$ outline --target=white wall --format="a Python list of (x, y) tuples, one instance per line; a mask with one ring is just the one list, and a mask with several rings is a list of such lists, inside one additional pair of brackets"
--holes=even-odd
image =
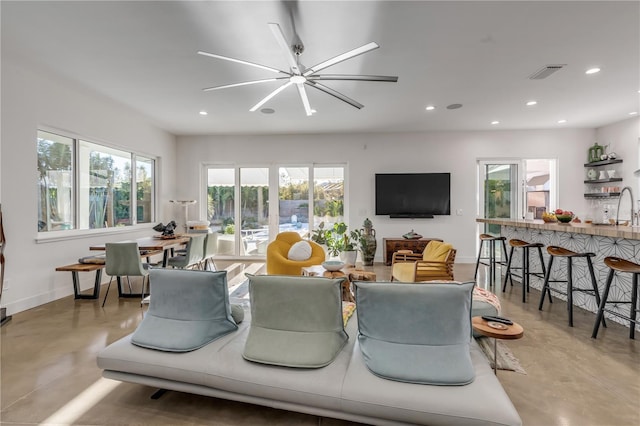
[[(559, 130), (377, 134), (247, 136), (190, 136), (178, 137), (178, 185), (185, 190), (180, 197), (197, 199), (202, 206), (200, 177), (203, 163), (250, 165), (260, 163), (281, 164), (343, 162), (348, 163), (348, 186), (346, 190), (349, 201), (348, 225), (360, 228), (366, 216), (372, 220), (378, 239), (377, 262), (382, 260), (382, 237), (398, 237), (412, 229), (424, 236), (439, 237), (453, 243), (458, 250), (457, 262), (475, 262), (476, 250), (477, 160), (485, 158), (557, 158), (559, 167), (559, 198), (563, 208), (582, 212), (586, 205), (583, 196), (584, 164), (589, 146), (593, 144), (595, 129), (564, 129)], [(391, 219), (387, 216), (374, 216), (374, 174), (380, 172), (406, 172), (451, 172), (452, 185), (451, 216), (437, 216), (433, 219)], [(455, 216), (456, 209), (462, 209), (463, 216)], [(195, 219), (196, 208), (190, 219)]]
[[(88, 247), (94, 244), (133, 238), (151, 234), (150, 226), (129, 232), (106, 235), (87, 235), (83, 237), (54, 242), (37, 243), (37, 191), (36, 134), (38, 127), (43, 125), (65, 131), (70, 131), (96, 142), (105, 142), (159, 158), (159, 203), (162, 215), (169, 216), (168, 207), (175, 190), (175, 159), (176, 145), (174, 136), (155, 127), (143, 116), (99, 95), (74, 86), (52, 75), (40, 75), (35, 67), (5, 53), (3, 48), (1, 89), (2, 97), (1, 162), (2, 206), (7, 243), (5, 251), (6, 260), (5, 281), (10, 287), (2, 293), (2, 305), (7, 307), (8, 315), (72, 294), (71, 274), (67, 272), (55, 272), (55, 267), (77, 262), (78, 258), (89, 254)], [(93, 273), (81, 274), (83, 290), (92, 287)]]

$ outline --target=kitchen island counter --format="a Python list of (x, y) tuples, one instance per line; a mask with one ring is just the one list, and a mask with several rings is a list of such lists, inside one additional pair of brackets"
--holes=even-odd
[(507, 226), (570, 233), (607, 237), (640, 240), (640, 227), (636, 226), (631, 226), (599, 225), (580, 223), (571, 223), (567, 224), (557, 223), (546, 223), (541, 220), (522, 220), (514, 219), (492, 218), (488, 219), (482, 218), (477, 218), (475, 222)]
[[(541, 220), (494, 219), (476, 218), (478, 224), (500, 225), (500, 235), (509, 240), (518, 239), (533, 243), (541, 243), (545, 246), (557, 246), (579, 253), (590, 252), (594, 253), (593, 264), (600, 294), (602, 294), (609, 269), (604, 263), (605, 257), (617, 257), (637, 263), (640, 263), (640, 227), (632, 226), (597, 225), (578, 223), (563, 224), (557, 223), (546, 223)], [(631, 274), (616, 274), (609, 296), (610, 300), (629, 300), (632, 288)], [(574, 286), (578, 288), (591, 288), (590, 275), (585, 262), (575, 261), (573, 267), (573, 276)], [(594, 313), (598, 311), (594, 296), (577, 291), (573, 298), (573, 305)], [(566, 279), (565, 259), (554, 263), (551, 280)], [(543, 278), (531, 276), (530, 286), (539, 290), (543, 288)], [(531, 256), (531, 271), (542, 271), (538, 256)], [(606, 318), (628, 326), (628, 322), (616, 316), (606, 314)], [(617, 305), (614, 309), (625, 315), (629, 314), (627, 305)], [(512, 257), (512, 266), (521, 267), (521, 255)], [(544, 263), (548, 265), (549, 256), (546, 249), (543, 249)], [(559, 283), (554, 286), (566, 289), (566, 284)], [(566, 295), (555, 294), (556, 297), (567, 300)], [(537, 304), (539, 300), (533, 300), (528, 301)], [(636, 327), (640, 331), (640, 324)], [(481, 229), (481, 233), (486, 231)]]

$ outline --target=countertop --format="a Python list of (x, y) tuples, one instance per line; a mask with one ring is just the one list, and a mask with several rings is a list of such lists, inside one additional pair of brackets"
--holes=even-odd
[(574, 233), (616, 238), (640, 240), (640, 226), (629, 226), (599, 225), (579, 223), (571, 223), (567, 224), (555, 223), (546, 223), (540, 220), (507, 219), (497, 218), (491, 219), (477, 218), (475, 222), (500, 225), (553, 231)]

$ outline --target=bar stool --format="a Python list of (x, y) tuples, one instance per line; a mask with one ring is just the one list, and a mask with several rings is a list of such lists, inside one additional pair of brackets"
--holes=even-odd
[[(557, 246), (548, 246), (547, 251), (550, 256), (547, 268), (539, 305), (539, 310), (542, 310), (545, 297), (545, 293), (548, 294), (549, 302), (552, 304), (551, 291), (567, 296), (567, 305), (569, 326), (573, 328), (573, 292), (594, 293), (597, 305), (600, 306), (600, 298), (593, 266), (591, 259), (596, 254), (591, 252), (579, 253)], [(572, 262), (574, 258), (586, 258), (587, 264), (591, 280), (592, 288), (573, 288), (573, 264)], [(567, 280), (551, 280), (550, 278), (553, 262), (556, 257), (561, 257), (566, 258), (567, 264)], [(566, 283), (567, 287), (566, 292), (551, 287), (549, 283)], [(604, 318), (601, 319), (605, 328)]]
[[(488, 234), (480, 234), (480, 246), (478, 254), (474, 276), (474, 280), (476, 280), (478, 273), (480, 263), (481, 264), (489, 267), (489, 281), (490, 287), (493, 287), (496, 273), (496, 264), (507, 266), (507, 261), (506, 237), (499, 236), (495, 236)], [(495, 251), (495, 245), (496, 241), (501, 241), (502, 245), (502, 253), (500, 262), (496, 260)], [(482, 257), (483, 245), (485, 241), (489, 243), (489, 256)]]
[[(604, 259), (604, 264), (610, 268), (605, 287), (599, 307), (592, 335), (592, 338), (596, 338), (599, 328), (600, 322), (604, 315), (604, 311), (619, 317), (630, 321), (630, 330), (629, 339), (635, 339), (635, 327), (638, 322), (637, 318), (638, 308), (637, 310), (638, 288), (638, 277), (640, 274), (640, 265), (617, 257), (608, 257)], [(632, 291), (631, 300), (625, 301), (608, 301), (608, 296), (612, 281), (616, 272), (628, 273), (632, 273)], [(616, 311), (604, 308), (607, 303), (614, 304), (631, 304), (629, 317), (623, 315)]]
[[(533, 275), (543, 279), (546, 275), (544, 262), (541, 248), (545, 246), (541, 243), (529, 243), (525, 241), (517, 239), (512, 239), (508, 241), (511, 248), (508, 258), (507, 268), (502, 291), (505, 292), (506, 290), (507, 281), (510, 280), (513, 287), (513, 275), (517, 278), (521, 278), (522, 286), (523, 290), (522, 295), (522, 303), (526, 302), (526, 295), (529, 291), (530, 276)], [(532, 247), (537, 249), (539, 255), (542, 272), (530, 272), (529, 251)], [(516, 248), (522, 248), (522, 267), (511, 267), (515, 247)], [(512, 274), (512, 269), (522, 269), (522, 273), (520, 276)]]

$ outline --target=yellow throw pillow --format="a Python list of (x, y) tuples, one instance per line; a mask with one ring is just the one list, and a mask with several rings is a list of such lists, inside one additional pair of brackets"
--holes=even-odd
[(438, 241), (430, 241), (425, 248), (423, 255), (423, 260), (428, 261), (445, 261), (446, 258), (449, 252), (453, 247), (451, 244)]

